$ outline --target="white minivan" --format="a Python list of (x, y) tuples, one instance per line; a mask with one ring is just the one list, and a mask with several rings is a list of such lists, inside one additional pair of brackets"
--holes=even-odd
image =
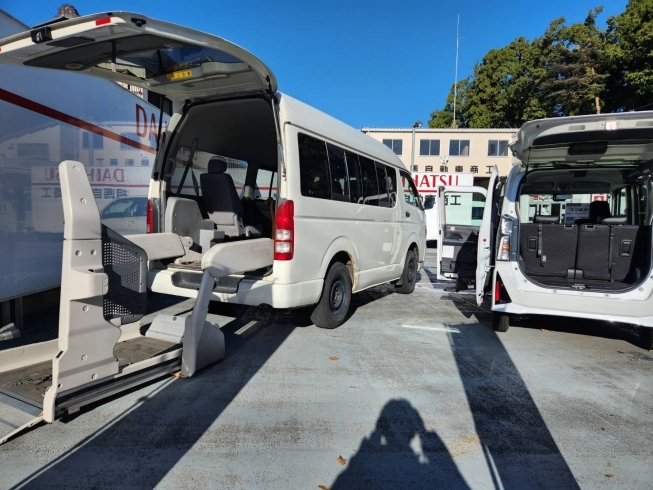
[[(603, 320), (641, 326), (641, 341), (647, 349), (653, 347), (653, 283), (651, 223), (653, 219), (653, 209), (650, 197), (653, 172), (653, 111), (557, 118), (531, 121), (522, 126), (510, 147), (519, 163), (513, 166), (505, 184), (499, 183), (494, 172), (489, 186), (482, 225), (475, 228), (459, 227), (456, 219), (449, 219), (446, 208), (441, 206), (444, 239), (459, 238), (461, 246), (450, 249), (451, 258), (440, 258), (441, 267), (461, 270), (464, 276), (475, 278), (478, 304), (490, 291), (496, 331), (507, 331), (512, 317), (546, 315)], [(464, 243), (477, 243), (474, 249), (463, 253)], [(548, 206), (537, 206), (540, 201), (549, 202)], [(441, 188), (443, 194), (451, 191)]]
[(345, 321), (352, 293), (392, 281), (399, 293), (411, 293), (426, 253), (425, 213), (413, 181), (398, 157), (382, 143), (307, 105), (278, 92), (276, 79), (268, 67), (246, 50), (215, 36), (131, 13), (113, 12), (71, 19), (41, 27), (0, 41), (0, 62), (79, 72), (137, 86), (166, 96), (177, 108), (161, 139), (151, 180), (147, 213), (148, 232), (161, 235), (161, 249), (166, 248), (172, 233), (182, 238), (184, 253), (149, 261), (149, 284), (152, 291), (195, 298), (200, 284), (202, 255), (213, 245), (225, 241), (241, 241), (246, 255), (249, 241), (266, 238), (274, 249), (274, 261), (269, 267), (217, 280), (212, 297), (218, 301), (286, 308), (316, 305), (311, 318), (318, 327), (335, 328)]

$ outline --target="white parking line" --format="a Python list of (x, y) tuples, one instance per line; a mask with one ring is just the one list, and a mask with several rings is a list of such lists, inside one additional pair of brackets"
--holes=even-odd
[(430, 327), (426, 326), (408, 325), (403, 325), (399, 325), (404, 328), (424, 330), (437, 331), (453, 333), (460, 333), (460, 330), (454, 328), (446, 327)]

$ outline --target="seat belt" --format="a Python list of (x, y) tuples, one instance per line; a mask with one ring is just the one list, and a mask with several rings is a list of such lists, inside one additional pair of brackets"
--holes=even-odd
[(537, 255), (540, 259), (540, 265), (543, 266), (543, 265), (546, 261), (546, 257), (542, 255), (543, 249), (543, 240), (542, 227), (542, 223), (538, 223), (538, 244)]
[[(198, 140), (194, 138), (191, 148), (185, 169), (178, 187), (176, 194), (177, 198), (180, 195), (188, 173), (192, 166), (192, 162), (197, 148)], [(191, 175), (194, 189), (196, 196), (199, 197), (199, 188), (195, 174), (191, 170)]]
[(609, 261), (610, 283), (614, 282), (613, 275), (613, 253), (614, 233), (613, 228), (614, 227), (610, 226), (609, 248)]

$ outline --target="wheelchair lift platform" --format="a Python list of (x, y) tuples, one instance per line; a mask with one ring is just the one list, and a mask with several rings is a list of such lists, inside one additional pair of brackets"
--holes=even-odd
[(55, 355), (44, 361), (42, 350), (19, 347), (2, 352), (2, 359), (21, 359), (5, 368), (0, 362), (0, 443), (43, 421), (50, 423), (62, 415), (77, 412), (81, 407), (169, 374), (181, 371), (181, 377), (189, 377), (200, 369), (224, 358), (224, 337), (218, 325), (205, 321), (216, 278), (269, 266), (273, 263), (273, 241), (268, 238), (247, 240), (247, 253), (243, 253), (242, 242), (231, 242), (214, 245), (202, 258), (202, 279), (193, 312), (187, 316), (157, 315), (146, 332), (121, 341), (121, 326), (138, 322), (145, 313), (147, 305), (147, 257), (179, 256), (187, 240), (170, 233), (122, 236), (101, 224), (99, 213), (83, 163), (65, 160), (59, 166), (64, 214), (64, 230), (58, 348)]

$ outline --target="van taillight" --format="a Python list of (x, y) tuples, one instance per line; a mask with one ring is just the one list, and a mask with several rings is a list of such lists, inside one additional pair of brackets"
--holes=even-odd
[(146, 216), (147, 216), (146, 220), (147, 228), (146, 227), (147, 233), (152, 233), (154, 232), (154, 228), (153, 224), (154, 220), (153, 211), (153, 206), (151, 200), (147, 199), (147, 212)]
[(275, 218), (274, 260), (289, 260), (293, 259), (294, 247), (294, 202), (290, 200), (286, 200), (278, 207)]

